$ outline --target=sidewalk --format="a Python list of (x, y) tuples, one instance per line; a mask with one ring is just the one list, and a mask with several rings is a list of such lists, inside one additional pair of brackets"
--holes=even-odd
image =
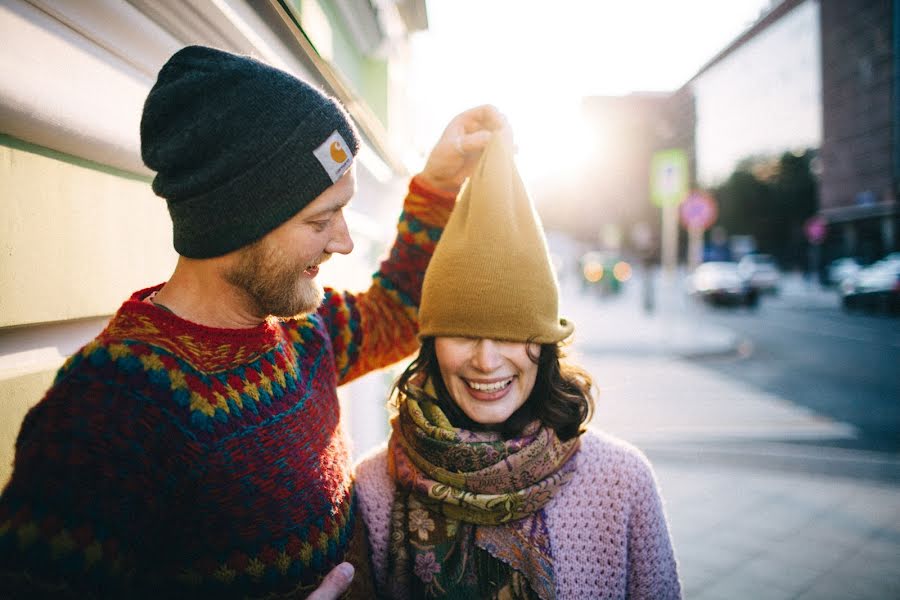
[(656, 284), (654, 310), (648, 314), (642, 307), (639, 282), (631, 282), (620, 295), (605, 297), (583, 292), (579, 286), (572, 284), (562, 286), (560, 311), (563, 316), (574, 321), (576, 326), (575, 344), (583, 352), (625, 355), (650, 355), (687, 357), (734, 352), (738, 350), (739, 340), (733, 332), (704, 321), (701, 308), (682, 293), (678, 282), (673, 282), (666, 286)]
[[(710, 355), (737, 356), (742, 350), (741, 340), (731, 331), (702, 322), (701, 313), (680, 295), (671, 297), (652, 315), (644, 314), (634, 290), (612, 299), (587, 298), (564, 288), (562, 313), (576, 322), (575, 360), (590, 369), (600, 392), (592, 424), (639, 446), (653, 462), (665, 501), (686, 599), (867, 599), (900, 598), (900, 463), (899, 457), (815, 446), (815, 441), (847, 438), (857, 434), (850, 424), (833, 421), (776, 396), (718, 375), (685, 358)], [(781, 292), (783, 300), (824, 307), (835, 301), (828, 291), (799, 285), (796, 278), (788, 281)]]

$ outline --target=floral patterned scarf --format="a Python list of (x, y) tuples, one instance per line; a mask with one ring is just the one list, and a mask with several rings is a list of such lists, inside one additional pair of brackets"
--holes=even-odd
[[(473, 432), (453, 427), (434, 401), (402, 397), (397, 415), (392, 421), (392, 433), (389, 443), (389, 470), (397, 485), (391, 515), (388, 580), (392, 598), (493, 598), (502, 599), (539, 598), (546, 600), (555, 598), (555, 584), (549, 536), (543, 508), (572, 475), (579, 438), (561, 442), (553, 430), (533, 421), (518, 438), (504, 440), (495, 432)], [(434, 398), (433, 389), (427, 384), (420, 398)]]

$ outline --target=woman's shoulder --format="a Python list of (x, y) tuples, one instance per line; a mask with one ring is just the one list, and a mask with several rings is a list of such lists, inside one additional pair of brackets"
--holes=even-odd
[(613, 479), (638, 486), (655, 485), (652, 466), (645, 454), (634, 445), (617, 437), (597, 429), (590, 429), (581, 435), (581, 444), (577, 459), (577, 471), (583, 479)]

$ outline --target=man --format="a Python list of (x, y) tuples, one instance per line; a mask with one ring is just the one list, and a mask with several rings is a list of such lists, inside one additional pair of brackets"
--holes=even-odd
[[(168, 202), (179, 261), (167, 283), (133, 293), (102, 333), (67, 361), (44, 398), (25, 418), (17, 442), (13, 477), (0, 498), (0, 590), (9, 595), (216, 597), (297, 597), (311, 593), (333, 567), (346, 561), (356, 569), (351, 597), (367, 597), (370, 581), (364, 532), (355, 510), (346, 444), (340, 426), (336, 386), (400, 359), (416, 348), (417, 308), (423, 274), (458, 191), (502, 117), (491, 107), (474, 108), (453, 119), (431, 154), (423, 172), (412, 179), (391, 253), (374, 275), (371, 289), (358, 295), (321, 289), (315, 280), (320, 265), (334, 253), (349, 254), (353, 245), (342, 213), (355, 190), (354, 159), (360, 140), (338, 103), (294, 77), (251, 59), (204, 47), (186, 47), (165, 63), (146, 101), (141, 124), (142, 155), (156, 173), (152, 189)], [(334, 597), (348, 583), (352, 568), (343, 563), (316, 592), (318, 598)]]

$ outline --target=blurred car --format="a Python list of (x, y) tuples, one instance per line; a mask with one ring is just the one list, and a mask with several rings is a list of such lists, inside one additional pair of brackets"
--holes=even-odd
[(777, 294), (781, 278), (781, 273), (773, 257), (767, 254), (754, 254), (744, 255), (738, 262), (738, 274), (758, 293), (766, 293)]
[(892, 253), (875, 263), (858, 271), (855, 275), (845, 278), (840, 285), (840, 289), (842, 306), (848, 310), (855, 309), (878, 310), (895, 313), (900, 312), (900, 253)]
[(632, 273), (632, 266), (615, 253), (596, 251), (589, 251), (582, 256), (580, 261), (582, 277), (582, 288), (592, 290), (604, 295), (616, 294), (620, 292), (624, 283), (631, 279)]
[(849, 277), (854, 276), (862, 269), (862, 265), (854, 258), (850, 257), (841, 257), (830, 262), (827, 268), (827, 283), (830, 285), (840, 285), (842, 281)]
[(759, 292), (740, 274), (738, 263), (727, 261), (716, 261), (700, 264), (687, 279), (688, 293), (710, 304), (717, 305), (742, 306), (755, 307), (758, 303)]

